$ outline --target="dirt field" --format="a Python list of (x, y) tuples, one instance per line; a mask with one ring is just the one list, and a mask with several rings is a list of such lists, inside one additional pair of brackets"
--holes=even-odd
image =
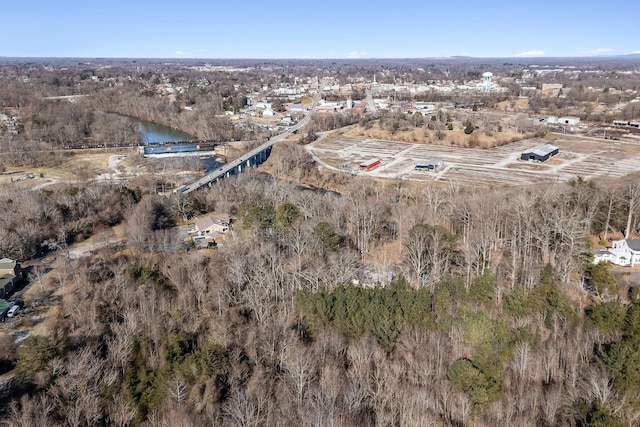
[[(616, 178), (640, 171), (640, 144), (561, 138), (544, 140), (532, 139), (490, 149), (474, 149), (423, 144), (411, 144), (378, 139), (356, 138), (343, 136), (319, 141), (308, 147), (313, 156), (324, 166), (330, 169), (382, 178), (390, 178), (429, 182), (451, 182), (459, 184), (486, 187), (501, 185), (525, 185), (537, 183), (566, 181), (579, 175), (587, 179), (602, 177)], [(546, 142), (560, 147), (559, 154), (543, 163), (520, 161), (521, 152)], [(438, 172), (422, 172), (414, 169), (417, 160), (443, 160), (446, 166)], [(372, 171), (361, 170), (359, 163), (378, 157), (383, 163)]]
[(5, 172), (0, 175), (0, 185), (12, 185), (27, 188), (41, 187), (56, 182), (92, 179), (101, 174), (116, 171), (117, 163), (113, 161), (115, 156), (123, 160), (123, 165), (127, 166), (126, 158), (135, 154), (135, 150), (125, 149), (119, 150), (85, 150), (73, 152), (64, 163), (57, 167), (16, 167), (8, 165)]

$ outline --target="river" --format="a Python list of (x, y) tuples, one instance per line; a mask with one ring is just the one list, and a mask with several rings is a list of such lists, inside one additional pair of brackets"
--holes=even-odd
[(125, 116), (133, 123), (135, 124), (144, 144), (176, 142), (195, 140), (195, 136), (189, 134), (173, 128), (152, 122), (129, 116)]
[[(196, 140), (195, 136), (189, 134), (173, 128), (145, 120), (130, 116), (123, 116), (135, 124), (141, 136), (143, 145), (162, 143), (169, 143)], [(223, 163), (218, 162), (214, 156), (209, 155), (200, 157), (200, 159), (207, 169), (206, 173), (219, 168)]]

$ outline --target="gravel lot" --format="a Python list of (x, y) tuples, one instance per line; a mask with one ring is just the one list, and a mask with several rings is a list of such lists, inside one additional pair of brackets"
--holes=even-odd
[[(486, 187), (501, 185), (525, 185), (537, 183), (566, 181), (579, 175), (587, 179), (606, 177), (614, 178), (640, 171), (640, 144), (611, 141), (582, 140), (578, 138), (530, 139), (491, 149), (476, 149), (396, 142), (377, 139), (341, 137), (319, 141), (307, 147), (314, 158), (327, 168), (355, 174), (386, 178), (431, 182), (453, 182), (458, 184)], [(521, 152), (538, 145), (548, 143), (560, 147), (559, 154), (543, 163), (519, 161)], [(416, 160), (444, 160), (445, 168), (435, 173), (416, 171), (414, 165)], [(362, 170), (358, 164), (373, 158), (381, 158), (382, 164), (371, 171)]]

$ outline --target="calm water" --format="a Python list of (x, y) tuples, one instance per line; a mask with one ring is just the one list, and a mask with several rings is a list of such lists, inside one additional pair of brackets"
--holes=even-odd
[(134, 117), (117, 113), (111, 113), (126, 118), (135, 125), (142, 138), (142, 142), (145, 144), (159, 143), (176, 142), (195, 140), (195, 136), (189, 134), (173, 128)]
[(128, 118), (135, 123), (142, 138), (142, 142), (145, 144), (153, 143), (174, 142), (187, 141), (196, 139), (196, 137), (176, 129), (166, 126), (132, 117)]

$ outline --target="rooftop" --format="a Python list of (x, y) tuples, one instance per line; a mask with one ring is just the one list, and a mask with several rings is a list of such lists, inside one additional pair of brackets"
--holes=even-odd
[(15, 277), (13, 274), (7, 273), (0, 276), (0, 288), (4, 288), (8, 283), (12, 282)]
[(0, 259), (0, 270), (13, 270), (16, 266), (17, 262), (14, 260), (7, 258), (4, 258)]
[(630, 249), (634, 250), (635, 251), (640, 251), (640, 239), (626, 239), (626, 242)]
[(221, 214), (211, 215), (198, 219), (196, 222), (196, 228), (199, 230), (204, 230), (214, 225), (215, 224), (219, 224), (228, 225), (230, 221), (229, 215), (226, 213)]
[(540, 156), (544, 156), (553, 152), (554, 151), (559, 149), (559, 148), (553, 145), (549, 144), (543, 144), (545, 145), (540, 145), (533, 148), (529, 150), (525, 151), (525, 153), (532, 153)]

